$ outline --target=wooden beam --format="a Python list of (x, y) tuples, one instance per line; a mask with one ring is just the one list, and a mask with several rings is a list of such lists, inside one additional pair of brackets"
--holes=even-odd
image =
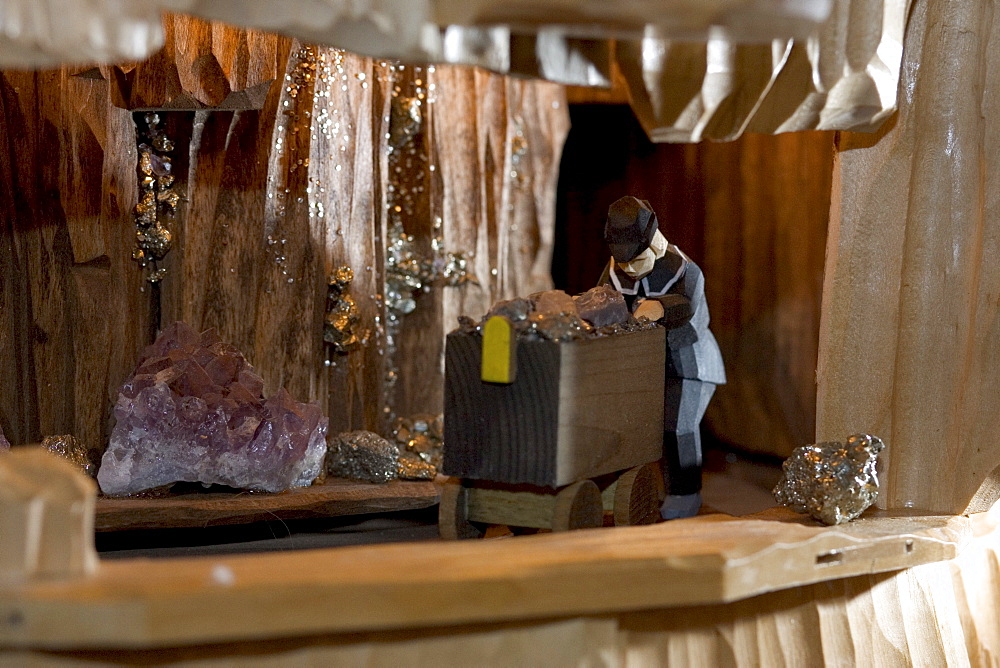
[(760, 516), (737, 519), (717, 514), (649, 526), (585, 530), (510, 539), (350, 547), (328, 550), (207, 558), (106, 562), (94, 578), (56, 583), (37, 583), (0, 591), (0, 647), (157, 647), (243, 639), (488, 622), (727, 602), (781, 589), (846, 577), (882, 572), (953, 558), (970, 537), (970, 519), (961, 517), (873, 517), (835, 528), (820, 527), (786, 511), (776, 510)]
[(431, 507), (439, 500), (435, 483), (427, 481), (393, 481), (382, 485), (330, 478), (324, 484), (290, 490), (281, 494), (198, 493), (181, 494), (152, 498), (100, 498), (96, 505), (96, 531), (188, 527), (200, 527), (274, 520), (331, 517), (396, 511)]
[(878, 503), (885, 508), (912, 508), (955, 513), (985, 510), (1000, 498), (1000, 413), (995, 409), (1000, 401), (1000, 324), (997, 317), (997, 296), (1000, 292), (999, 182), (995, 166), (1000, 134), (1000, 101), (995, 73), (1000, 64), (1000, 26), (983, 6), (925, 0), (915, 3), (908, 31), (900, 114), (879, 137), (842, 135), (835, 177), (823, 305), (818, 377), (817, 439), (842, 439), (849, 433), (870, 432), (885, 439), (883, 488)]

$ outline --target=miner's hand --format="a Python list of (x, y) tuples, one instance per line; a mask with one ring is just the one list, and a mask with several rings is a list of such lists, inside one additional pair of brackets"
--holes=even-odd
[(635, 318), (645, 317), (652, 321), (659, 321), (664, 315), (665, 311), (658, 299), (641, 299), (637, 305), (633, 313)]
[(690, 301), (682, 295), (673, 294), (669, 294), (656, 298), (663, 310), (663, 314), (660, 319), (661, 324), (669, 329), (680, 327), (687, 323), (692, 318), (693, 314)]

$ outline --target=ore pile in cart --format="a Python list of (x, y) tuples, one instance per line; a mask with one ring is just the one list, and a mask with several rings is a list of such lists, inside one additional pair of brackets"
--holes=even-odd
[(480, 536), (486, 523), (558, 531), (603, 525), (605, 511), (611, 511), (617, 526), (655, 523), (665, 491), (659, 461), (662, 457), (665, 329), (643, 319), (633, 319), (616, 291), (602, 286), (574, 298), (556, 290), (496, 304), (480, 324), (464, 318), (460, 328), (447, 336), (446, 354), (444, 474), (451, 476), (441, 493), (440, 532), (444, 539)]

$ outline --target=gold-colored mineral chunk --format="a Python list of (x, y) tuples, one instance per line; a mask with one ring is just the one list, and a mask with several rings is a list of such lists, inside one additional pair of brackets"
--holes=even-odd
[(323, 336), (324, 340), (336, 354), (342, 355), (348, 353), (360, 343), (360, 338), (353, 329), (360, 319), (355, 300), (346, 292), (354, 278), (353, 270), (347, 266), (341, 266), (328, 278), (327, 309), (325, 319)]
[(828, 525), (835, 525), (853, 520), (877, 500), (879, 484), (876, 471), (877, 457), (885, 446), (880, 438), (866, 434), (857, 434), (849, 437), (845, 442), (822, 442), (797, 448), (783, 464), (783, 475), (773, 493), (777, 502), (799, 513), (806, 513), (818, 521)]
[(403, 479), (416, 480), (433, 480), (437, 474), (437, 468), (419, 457), (407, 452), (401, 452), (398, 462), (398, 477)]
[(100, 455), (94, 450), (86, 446), (83, 442), (71, 435), (46, 436), (42, 442), (42, 447), (52, 453), (65, 459), (74, 465), (87, 475), (91, 477), (96, 477), (99, 465)]

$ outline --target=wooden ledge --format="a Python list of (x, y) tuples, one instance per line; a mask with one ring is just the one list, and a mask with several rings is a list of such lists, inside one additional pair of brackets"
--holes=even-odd
[(220, 492), (191, 493), (155, 498), (98, 498), (96, 505), (96, 531), (109, 531), (209, 526), (248, 523), (258, 521), (342, 516), (416, 509), (430, 507), (438, 502), (439, 491), (433, 482), (396, 480), (381, 485), (338, 479), (328, 479), (322, 484), (292, 490), (278, 494), (263, 494)]
[(61, 582), (40, 582), (0, 591), (0, 647), (65, 648), (108, 647), (152, 647), (290, 636), (551, 617), (734, 601), (775, 590), (833, 579), (894, 570), (952, 558), (972, 536), (971, 521), (966, 517), (875, 517), (838, 528), (819, 527), (784, 510), (776, 509), (742, 519), (716, 514), (650, 526), (599, 529), (494, 540), (383, 545), (245, 556), (106, 562), (92, 578)]

